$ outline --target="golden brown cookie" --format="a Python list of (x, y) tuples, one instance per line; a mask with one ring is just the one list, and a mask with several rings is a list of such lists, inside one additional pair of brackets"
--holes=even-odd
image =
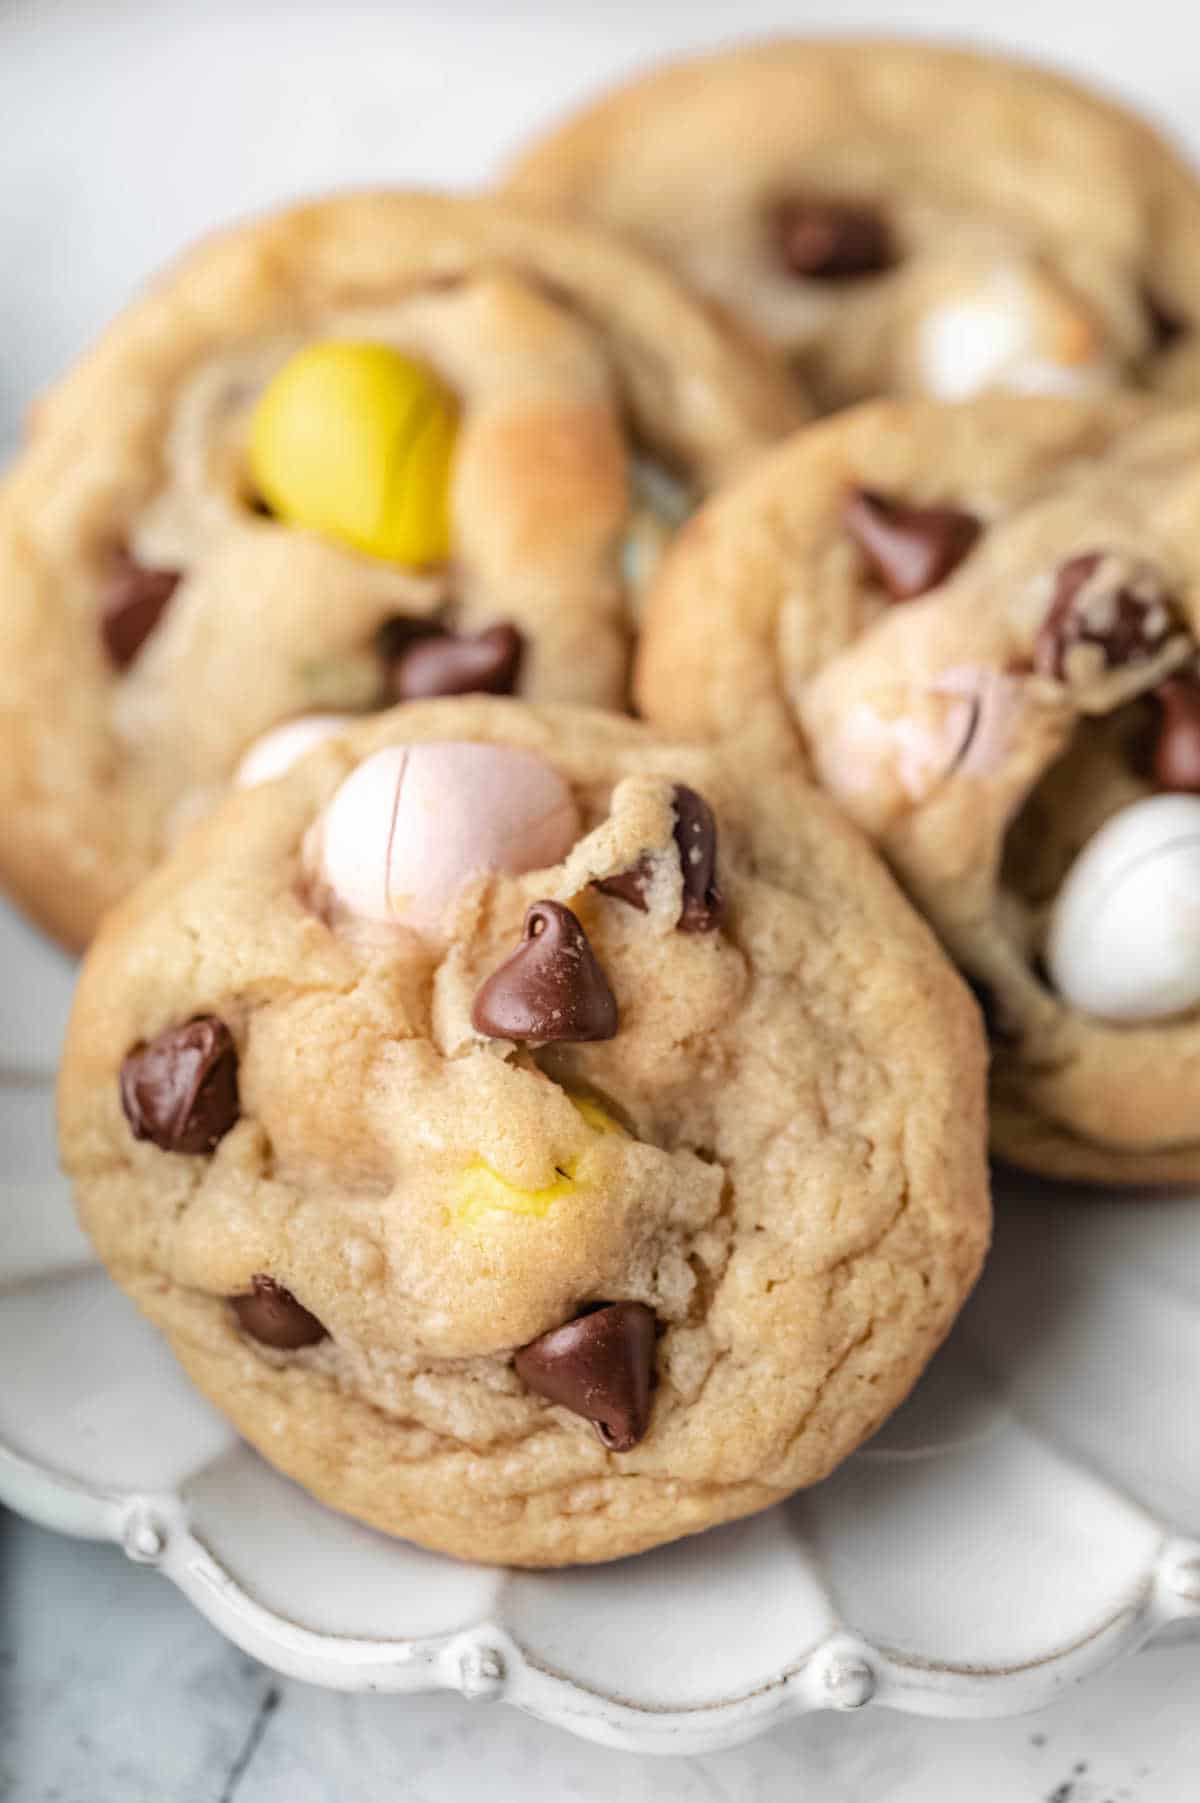
[(1181, 156), (1140, 118), (1058, 75), (1008, 59), (908, 41), (774, 41), (704, 56), (655, 71), (602, 98), (531, 147), (509, 178), (510, 192), (612, 225), (661, 255), (702, 290), (759, 330), (793, 361), (825, 409), (886, 392), (957, 401), (994, 388), (1071, 394), (1135, 381), (1200, 396), (1200, 181)]
[(745, 737), (740, 757), (765, 769), (794, 755), (798, 732), (817, 778), (875, 841), (978, 992), (992, 1029), (992, 1141), (998, 1153), (1049, 1175), (1108, 1182), (1194, 1181), (1200, 1174), (1200, 872), (1191, 848), (1200, 845), (1200, 412), (1170, 413), (1130, 396), (1092, 402), (995, 397), (958, 408), (878, 401), (807, 429), (692, 520), (665, 564), (649, 607), (637, 685), (644, 714), (662, 730), (689, 737)]
[[(801, 400), (780, 369), (682, 291), (659, 266), (596, 232), (490, 201), (378, 192), (315, 202), (211, 238), (167, 272), (36, 409), (27, 447), (0, 491), (0, 799), (5, 823), (0, 872), (19, 900), (66, 942), (85, 942), (99, 914), (145, 873), (182, 825), (211, 805), (256, 737), (296, 715), (358, 713), (413, 695), (483, 687), (543, 700), (624, 705), (640, 567), (687, 505), (800, 420)], [(348, 404), (351, 418), (322, 418), (312, 447), (286, 404), (273, 407), (266, 451), (301, 464), (289, 480), (338, 490), (343, 510), (377, 479), (404, 530), (380, 537), (376, 520), (348, 539), (326, 530), (318, 496), (281, 513), (275, 483), (256, 480), (260, 396), (302, 352), (330, 344), (362, 348), (419, 386), (401, 432), (358, 404), (378, 399), (360, 360), (321, 406)], [(427, 495), (453, 431), (447, 503)], [(439, 555), (429, 516), (449, 504), (449, 556)]]
[(703, 747), (674, 747), (620, 716), (475, 698), (401, 707), (321, 746), (274, 785), (232, 794), (104, 924), (84, 964), (59, 1089), (61, 1144), (85, 1225), (114, 1275), (165, 1334), (197, 1383), (269, 1459), (328, 1503), (388, 1531), (467, 1558), (540, 1566), (611, 1558), (756, 1510), (821, 1477), (882, 1422), (940, 1341), (975, 1277), (988, 1235), (982, 1030), (969, 994), (858, 833), (794, 772), (770, 780)]

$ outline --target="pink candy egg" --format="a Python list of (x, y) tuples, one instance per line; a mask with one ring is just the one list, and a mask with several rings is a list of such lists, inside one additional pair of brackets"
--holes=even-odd
[(469, 878), (492, 870), (512, 875), (560, 862), (580, 834), (579, 816), (566, 781), (542, 758), (525, 750), (480, 744), (435, 742), (385, 748), (366, 759), (338, 789), (324, 814), (320, 842), (321, 873), (333, 894), (350, 913), (367, 920), (406, 926), (426, 935), (437, 936), (447, 909)]

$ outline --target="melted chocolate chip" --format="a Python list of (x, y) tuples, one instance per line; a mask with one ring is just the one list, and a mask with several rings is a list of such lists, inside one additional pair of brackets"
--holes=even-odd
[(683, 903), (678, 928), (684, 932), (710, 932), (720, 925), (724, 907), (722, 894), (716, 883), (716, 826), (711, 810), (703, 798), (690, 788), (680, 785), (674, 791), (676, 821), (673, 835), (679, 849), (683, 881)]
[(598, 1041), (614, 1037), (618, 1027), (617, 1005), (607, 979), (575, 914), (559, 903), (545, 899), (532, 905), (526, 913), (521, 942), (515, 952), (487, 979), (476, 995), (471, 1016), (476, 1029), (487, 1036), (536, 1043)]
[(1155, 780), (1162, 789), (1173, 792), (1200, 794), (1200, 679), (1194, 674), (1173, 676), (1158, 686), (1155, 693), (1161, 707), (1161, 716), (1151, 755), (1151, 768)]
[(279, 1350), (294, 1350), (317, 1343), (327, 1336), (327, 1331), (315, 1316), (302, 1306), (290, 1291), (265, 1274), (258, 1273), (251, 1277), (252, 1293), (231, 1298), (231, 1304), (240, 1326), (250, 1337)]
[(795, 276), (818, 280), (840, 280), (877, 274), (891, 267), (896, 259), (887, 220), (876, 210), (866, 206), (797, 198), (782, 201), (774, 211), (774, 232), (778, 253), (787, 270)]
[(136, 1045), (123, 1061), (120, 1074), (120, 1101), (136, 1139), (149, 1140), (164, 1151), (197, 1155), (210, 1153), (239, 1118), (237, 1050), (227, 1026), (215, 1016), (202, 1016), (159, 1033), (153, 1040)]
[(173, 570), (146, 568), (124, 554), (108, 583), (102, 602), (100, 625), (101, 637), (112, 664), (121, 671), (130, 665), (158, 623), (181, 579), (181, 573)]
[(1034, 668), (1039, 674), (1067, 682), (1075, 654), (1086, 649), (1089, 663), (1098, 663), (1106, 670), (1145, 660), (1161, 650), (1177, 627), (1172, 599), (1159, 573), (1148, 566), (1135, 566), (1120, 555), (1093, 551), (1068, 559), (1055, 572), (1053, 599), (1034, 643)]
[(847, 528), (871, 569), (894, 601), (906, 601), (924, 594), (945, 580), (969, 553), (983, 529), (980, 520), (972, 514), (948, 507), (916, 507), (897, 502), (876, 491), (856, 488), (847, 498), (843, 518)]
[[(672, 795), (675, 817), (673, 836), (679, 851), (683, 881), (683, 901), (677, 928), (685, 932), (707, 932), (719, 928), (724, 914), (724, 900), (716, 879), (716, 823), (708, 804), (695, 791), (683, 785), (676, 785)], [(626, 871), (595, 881), (593, 887), (642, 911), (647, 909), (646, 892), (650, 878), (649, 864), (643, 859)]]
[(548, 1331), (515, 1354), (515, 1371), (530, 1389), (593, 1423), (603, 1444), (612, 1451), (628, 1451), (643, 1438), (648, 1428), (657, 1321), (653, 1312), (645, 1303), (623, 1302), (601, 1305), (561, 1327)]
[(524, 646), (520, 632), (509, 623), (500, 623), (471, 637), (445, 632), (428, 633), (415, 637), (392, 661), (388, 673), (394, 699), (402, 701), (475, 693), (509, 695), (515, 691)]

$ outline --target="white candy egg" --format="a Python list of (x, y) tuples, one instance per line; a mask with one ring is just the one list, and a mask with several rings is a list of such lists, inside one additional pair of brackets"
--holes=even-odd
[(569, 787), (557, 771), (536, 754), (516, 748), (468, 743), (435, 742), (385, 748), (366, 759), (338, 789), (324, 814), (320, 839), (322, 877), (345, 908), (362, 919), (410, 927), (431, 937), (439, 932), (447, 908), (470, 877), (492, 870), (515, 875), (560, 861), (580, 835), (580, 820)]
[(1055, 904), (1046, 946), (1046, 962), (1053, 984), (1066, 1001), (1078, 1009), (1111, 1021), (1153, 1021), (1200, 1005), (1200, 797), (1161, 795), (1130, 805), (1108, 821), (1083, 849), (1068, 873)]
[(995, 266), (975, 290), (957, 294), (932, 307), (921, 320), (918, 339), (918, 363), (922, 387), (933, 398), (953, 402), (965, 400), (992, 388), (1024, 393), (1088, 393), (1112, 379), (1088, 323), (1045, 278), (1018, 265)]
[(234, 773), (233, 782), (236, 787), (252, 787), (279, 777), (310, 750), (349, 725), (354, 716), (343, 714), (312, 714), (288, 721), (256, 739), (243, 756)]

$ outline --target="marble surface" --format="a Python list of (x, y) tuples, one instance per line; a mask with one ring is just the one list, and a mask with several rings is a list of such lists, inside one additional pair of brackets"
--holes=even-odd
[[(815, 1799), (825, 1803), (1109, 1803), (1188, 1803), (1200, 1772), (1200, 1652), (1161, 1646), (1066, 1697), (1038, 1718), (1000, 1723), (944, 1723), (887, 1714), (810, 1717), (740, 1749), (687, 1760), (657, 1761), (597, 1750), (503, 1708), (441, 1696), (401, 1701), (327, 1694), (272, 1677), (230, 1647), (164, 1582), (105, 1547), (59, 1539), (0, 1515), (0, 1797), (16, 1803), (365, 1803), (395, 1797), (455, 1803), (486, 1790), (495, 1803), (533, 1799)], [(304, 190), (379, 179), (474, 182), (537, 120), (646, 56), (730, 36), (731, 8), (714, 0), (496, 5), (494, 0), (377, 4), (289, 1), (134, 4), (0, 0), (0, 116), (6, 123), (0, 195), (0, 446), (11, 443), (27, 402), (152, 266), (208, 224)], [(907, 0), (907, 5), (740, 0), (739, 29), (890, 27), (974, 36), (1051, 56), (1150, 105), (1200, 147), (1194, 68), (1179, 0), (1142, 0), (1134, 26), (1128, 9), (1014, 0), (999, 13), (979, 0)]]

